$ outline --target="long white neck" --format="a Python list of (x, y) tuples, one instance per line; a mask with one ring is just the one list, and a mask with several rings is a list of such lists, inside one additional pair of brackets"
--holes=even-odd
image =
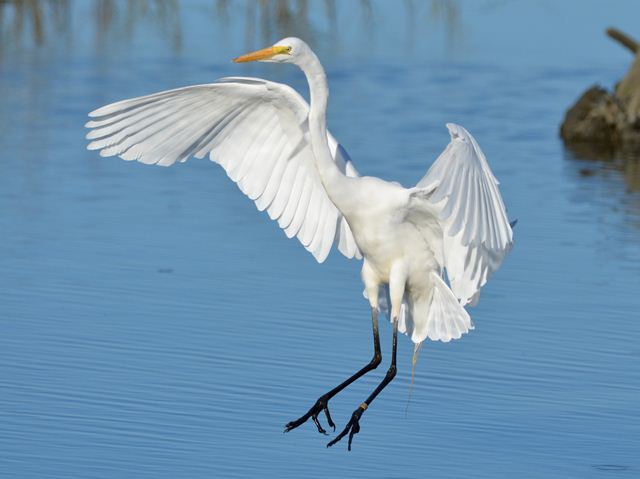
[(310, 107), (308, 120), (310, 133), (311, 146), (316, 160), (316, 164), (321, 180), (330, 199), (340, 209), (349, 195), (349, 179), (337, 166), (332, 155), (328, 144), (326, 122), (326, 113), (328, 97), (328, 86), (325, 72), (317, 57), (313, 52), (309, 51), (309, 55), (300, 66), (306, 76), (310, 90)]

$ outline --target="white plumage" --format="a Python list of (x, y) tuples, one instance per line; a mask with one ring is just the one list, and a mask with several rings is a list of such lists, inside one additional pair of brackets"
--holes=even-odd
[(226, 78), (212, 84), (187, 87), (110, 104), (90, 113), (89, 149), (99, 150), (101, 155), (167, 166), (190, 157), (208, 157), (222, 166), (227, 174), (261, 211), (265, 209), (291, 239), (294, 235), (319, 263), (325, 260), (334, 244), (347, 258), (363, 258), (362, 277), (372, 313), (374, 355), (370, 363), (319, 398), (306, 414), (284, 426), (288, 432), (312, 418), (319, 432), (325, 433), (317, 418), (323, 410), (330, 426), (335, 428), (328, 409), (328, 401), (347, 386), (380, 364), (381, 354), (378, 327), (378, 310), (388, 315), (393, 325), (392, 361), (383, 381), (353, 413), (345, 428), (328, 446), (349, 435), (349, 450), (353, 436), (360, 431), (359, 419), (368, 406), (396, 375), (397, 331), (408, 334), (417, 347), (426, 339), (450, 341), (474, 328), (471, 319), (464, 306), (478, 302), (480, 291), (492, 273), (498, 269), (512, 244), (512, 231), (496, 181), (477, 142), (462, 126), (447, 124), (452, 141), (416, 186), (409, 189), (377, 178), (359, 176), (344, 149), (325, 128), (328, 91), (325, 73), (317, 57), (302, 40), (287, 37), (273, 46), (235, 59), (239, 62), (256, 60), (295, 64), (304, 71), (310, 87), (310, 106), (299, 94), (286, 85), (253, 78)]
[(442, 265), (446, 268), (452, 291), (463, 305), (477, 302), (480, 290), (492, 273), (497, 270), (512, 244), (512, 232), (498, 187), (498, 182), (491, 172), (485, 157), (476, 141), (463, 127), (453, 124), (447, 124), (452, 139), (448, 146), (417, 185), (419, 195), (427, 194), (429, 202), (438, 207), (440, 220), (444, 234)]
[(457, 338), (474, 327), (463, 306), (477, 303), (481, 288), (498, 268), (512, 245), (512, 234), (496, 179), (475, 139), (461, 126), (448, 124), (451, 142), (415, 187), (408, 188), (376, 178), (359, 176), (344, 149), (325, 128), (325, 117), (328, 92), (324, 72), (314, 53), (300, 39), (288, 38), (271, 47), (279, 51), (261, 60), (294, 63), (303, 69), (310, 83), (311, 106), (290, 86), (254, 78), (224, 78), (215, 83), (181, 88), (107, 105), (90, 113), (89, 149), (99, 150), (102, 155), (166, 166), (195, 157), (208, 157), (222, 166), (236, 185), (280, 226), (288, 237), (296, 237), (320, 263), (325, 260), (333, 244), (348, 258), (364, 258), (362, 278), (371, 307), (385, 311), (416, 344), (426, 339), (447, 341)]
[[(328, 197), (316, 172), (305, 123), (308, 116), (309, 106), (299, 94), (286, 85), (252, 78), (225, 78), (214, 84), (186, 87), (119, 102), (97, 109), (89, 114), (93, 119), (85, 125), (92, 129), (86, 138), (92, 140), (87, 148), (100, 150), (101, 156), (119, 156), (123, 159), (164, 166), (186, 161), (190, 157), (202, 158), (206, 156), (221, 165), (243, 193), (253, 200), (259, 210), (266, 210), (291, 239), (295, 235), (320, 263), (325, 260), (335, 239), (345, 256), (361, 258), (347, 223)], [(351, 176), (357, 175), (345, 152), (328, 132), (328, 138), (334, 160), (342, 172)]]

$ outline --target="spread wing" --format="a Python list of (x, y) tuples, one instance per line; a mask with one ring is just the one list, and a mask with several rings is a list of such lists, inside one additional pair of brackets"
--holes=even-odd
[[(100, 150), (100, 156), (118, 156), (123, 159), (166, 166), (185, 161), (190, 157), (202, 158), (208, 156), (223, 167), (227, 174), (261, 211), (266, 210), (291, 239), (295, 235), (319, 263), (326, 259), (334, 242), (347, 258), (362, 258), (347, 223), (325, 192), (315, 165), (307, 128), (308, 104), (296, 91), (286, 85), (253, 78), (225, 78), (215, 83), (181, 88), (109, 104), (90, 113), (91, 120), (85, 125), (92, 130), (87, 135), (90, 150)], [(328, 132), (329, 145), (337, 165), (347, 176), (359, 176), (346, 152)]]
[(498, 187), (498, 181), (494, 176), (477, 142), (463, 127), (453, 124), (446, 124), (452, 140), (412, 192), (412, 207), (424, 213), (424, 217), (435, 215), (442, 231), (442, 243), (436, 256), (446, 270), (451, 289), (462, 305), (477, 302), (480, 290), (492, 273), (498, 269), (512, 245), (513, 234)]

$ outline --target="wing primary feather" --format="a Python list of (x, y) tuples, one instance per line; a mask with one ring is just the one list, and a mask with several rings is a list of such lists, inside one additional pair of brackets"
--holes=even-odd
[(313, 190), (312, 181), (312, 177), (308, 176), (304, 178), (304, 182), (302, 186), (300, 199), (298, 202), (295, 213), (290, 226), (291, 234), (296, 235), (299, 233), (307, 214), (311, 194)]
[[(446, 272), (453, 292), (461, 304), (476, 303), (481, 288), (494, 271), (500, 266), (510, 248), (512, 235), (497, 182), (482, 151), (474, 138), (462, 126), (447, 124), (452, 139), (418, 184), (410, 202), (411, 213), (407, 216), (419, 228), (427, 228), (418, 221), (422, 214), (429, 214), (429, 208), (434, 209), (442, 234), (442, 255), (436, 255), (437, 260)], [(458, 334), (452, 330), (447, 333)]]
[(147, 163), (158, 163), (165, 155), (170, 154), (172, 149), (179, 145), (184, 138), (185, 132), (190, 125), (191, 118), (191, 114), (199, 109), (197, 104), (191, 106), (180, 111), (180, 115), (174, 117), (173, 122), (167, 129), (161, 132), (165, 137), (159, 139), (160, 133), (158, 130), (152, 137), (147, 138), (149, 149), (140, 157), (140, 161)]
[(246, 178), (250, 181), (253, 181), (255, 177), (265, 173), (260, 166), (263, 160), (264, 153), (266, 149), (265, 146), (270, 144), (277, 132), (278, 120), (277, 115), (271, 114), (268, 122), (262, 129), (257, 140), (247, 152), (246, 154), (249, 155), (248, 161), (243, 162), (243, 166), (238, 172), (239, 182)]
[[(206, 155), (221, 166), (242, 191), (283, 228), (288, 237), (296, 236), (320, 263), (324, 261), (335, 242), (346, 257), (362, 257), (347, 222), (330, 199), (320, 179), (311, 147), (307, 120), (309, 107), (305, 100), (289, 86), (259, 79), (243, 78), (228, 78), (212, 84), (180, 88), (113, 103), (94, 110), (86, 123), (88, 148), (100, 150), (100, 156), (119, 156), (123, 159), (164, 166), (185, 161), (192, 156), (202, 158)], [(360, 176), (343, 148), (328, 131), (327, 138), (333, 158), (340, 171), (352, 178)]]
[[(283, 139), (282, 147), (277, 155), (277, 159), (273, 171), (268, 180), (264, 191), (256, 202), (259, 208), (266, 209), (270, 212), (270, 208), (274, 201), (278, 192), (282, 178), (288, 164), (286, 160), (286, 151), (289, 146), (285, 136)], [(270, 217), (273, 219), (275, 218), (269, 212)]]
[(299, 164), (295, 174), (291, 191), (290, 196), (282, 214), (278, 220), (279, 226), (285, 230), (288, 237), (295, 236), (289, 230), (290, 227), (300, 203), (303, 188), (308, 175), (304, 168)]
[(210, 155), (211, 160), (217, 163), (217, 161), (211, 154), (214, 148), (220, 141), (219, 134), (227, 125), (243, 113), (243, 108), (238, 108), (232, 111), (226, 110), (222, 116), (218, 120), (214, 122), (207, 137), (203, 141), (203, 146), (197, 151), (196, 151), (194, 156), (197, 158), (201, 158), (208, 154)]
[[(119, 144), (132, 136), (153, 126), (152, 132), (158, 131), (162, 129), (166, 123), (170, 124), (176, 113), (176, 105), (166, 105), (172, 107), (163, 109), (153, 104), (143, 112), (139, 112), (136, 110), (132, 110), (132, 114), (128, 117), (113, 123), (108, 126), (93, 129), (87, 135), (88, 140), (90, 136), (94, 136), (98, 139), (90, 144), (90, 149), (98, 149)], [(190, 98), (179, 103), (174, 99), (172, 103), (182, 104), (182, 107), (191, 105), (200, 101), (198, 98)]]
[[(174, 128), (177, 120), (185, 117), (185, 111), (177, 111), (167, 111), (167, 113), (159, 117), (149, 118), (147, 122), (136, 123), (121, 131), (120, 135), (110, 141), (111, 145), (101, 151), (101, 156), (110, 156), (117, 155), (127, 159), (142, 159), (145, 154), (149, 153), (149, 149), (153, 148), (154, 138), (160, 135), (167, 135), (167, 128), (170, 131)], [(190, 107), (198, 102), (193, 102), (186, 103), (186, 107)], [(123, 157), (132, 147), (134, 151)]]

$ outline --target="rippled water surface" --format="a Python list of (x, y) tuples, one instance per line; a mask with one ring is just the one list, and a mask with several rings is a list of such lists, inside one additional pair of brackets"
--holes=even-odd
[[(588, 161), (564, 149), (556, 131), (565, 109), (591, 83), (614, 84), (627, 69), (632, 57), (602, 34), (611, 23), (639, 37), (640, 4), (633, 2), (573, 2), (262, 2), (63, 2), (41, 2), (41, 11), (0, 3), (0, 379), (0, 478), (222, 477), (638, 477), (640, 473), (640, 185), (638, 160)], [(83, 126), (88, 110), (119, 99), (237, 74), (265, 76), (304, 89), (304, 77), (290, 66), (239, 66), (228, 59), (292, 33), (309, 39), (326, 66), (331, 89), (329, 126), (362, 172), (412, 185), (448, 142), (445, 121), (463, 123), (479, 140), (501, 185), (510, 216), (518, 219), (515, 248), (471, 312), (477, 329), (459, 342), (426, 344), (420, 355), (411, 402), (407, 411), (412, 344), (403, 336), (399, 345), (399, 375), (365, 414), (351, 454), (343, 443), (329, 450), (311, 424), (285, 435), (282, 425), (305, 412), (317, 396), (363, 365), (371, 357), (370, 320), (359, 277), (359, 265), (334, 253), (322, 266), (247, 201), (216, 164), (194, 160), (169, 168), (132, 164), (86, 151)], [(330, 405), (339, 428), (384, 374), (382, 367), (335, 398)], [(382, 325), (384, 362), (388, 360), (390, 327)]]

